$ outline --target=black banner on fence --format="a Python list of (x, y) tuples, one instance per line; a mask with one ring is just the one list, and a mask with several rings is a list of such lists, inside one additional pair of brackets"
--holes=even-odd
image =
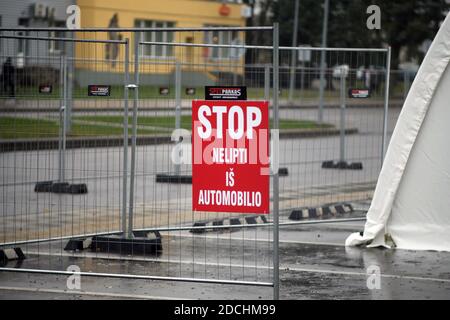
[(88, 85), (88, 96), (110, 96), (111, 88), (111, 86), (107, 85)]
[(245, 86), (205, 86), (205, 100), (247, 100), (247, 91)]

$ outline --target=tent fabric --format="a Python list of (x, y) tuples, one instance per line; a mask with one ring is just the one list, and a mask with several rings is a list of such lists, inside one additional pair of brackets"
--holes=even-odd
[(370, 247), (384, 246), (390, 247), (385, 239), (388, 234), (397, 248), (417, 250), (435, 250), (450, 251), (450, 67), (448, 67), (450, 59), (450, 13), (441, 26), (417, 74), (406, 99), (391, 138), (370, 207), (367, 214), (367, 219), (363, 233), (354, 233), (346, 239), (346, 246), (366, 245)]

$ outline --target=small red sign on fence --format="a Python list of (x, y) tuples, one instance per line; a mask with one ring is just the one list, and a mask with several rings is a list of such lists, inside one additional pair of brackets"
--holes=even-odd
[(269, 214), (269, 195), (269, 130), (268, 101), (206, 101), (194, 100), (192, 106), (192, 124), (193, 144), (192, 157), (193, 211), (200, 211), (254, 213)]

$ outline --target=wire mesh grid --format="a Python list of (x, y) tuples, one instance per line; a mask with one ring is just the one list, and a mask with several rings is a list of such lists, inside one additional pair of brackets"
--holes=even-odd
[[(82, 116), (88, 110), (95, 112), (111, 104), (123, 112), (125, 79), (123, 73), (126, 41), (113, 42), (99, 35), (97, 40), (89, 39), (88, 35), (79, 32), (79, 40), (72, 32), (52, 31), (46, 32), (3, 32), (1, 42), (1, 58), (3, 63), (12, 62), (9, 79), (3, 67), (2, 80), (16, 85), (12, 93), (2, 92), (1, 102), (3, 109), (1, 130), (2, 136), (2, 244), (23, 245), (26, 252), (37, 257), (36, 268), (62, 269), (67, 262), (61, 260), (67, 240), (74, 236), (119, 231), (118, 209), (121, 204), (122, 186), (111, 182), (123, 175), (121, 151), (111, 147), (121, 142), (124, 129), (120, 126), (113, 126), (85, 121)], [(89, 97), (86, 82), (82, 73), (89, 69), (102, 73), (108, 73), (110, 60), (104, 57), (102, 46), (114, 44), (118, 45), (119, 51), (114, 63), (122, 66), (122, 75), (118, 77), (116, 94), (101, 98)], [(94, 79), (90, 84), (102, 84)], [(59, 239), (56, 241), (44, 241), (49, 239)]]
[[(134, 227), (141, 230), (150, 227), (165, 227), (172, 231), (161, 231), (166, 244), (167, 273), (171, 270), (181, 276), (200, 274), (205, 278), (212, 278), (270, 283), (272, 279), (272, 232), (270, 228), (234, 229), (224, 228), (234, 219), (238, 219), (240, 224), (245, 225), (249, 215), (214, 212), (192, 212), (191, 184), (154, 182), (164, 176), (181, 179), (192, 177), (191, 163), (178, 165), (172, 162), (174, 143), (154, 146), (138, 146), (136, 156), (135, 207)], [(204, 44), (221, 45), (220, 39), (231, 39), (228, 43), (245, 42), (245, 33), (233, 31), (205, 31), (203, 32), (185, 32), (172, 36), (179, 45), (163, 45), (157, 41), (151, 42), (141, 41), (139, 45), (139, 82), (138, 125), (146, 124), (156, 126), (162, 131), (157, 134), (167, 135), (175, 129), (190, 130), (192, 113), (191, 106), (192, 100), (204, 98), (204, 87), (208, 85), (227, 86), (246, 85), (249, 90), (249, 99), (264, 100), (264, 72), (258, 69), (247, 68), (248, 62), (256, 59), (257, 52), (246, 53), (246, 49), (229, 47), (211, 47), (194, 44), (204, 41)], [(163, 61), (150, 55), (159, 52), (173, 52), (173, 58)], [(187, 160), (191, 158), (191, 143), (182, 143)], [(215, 228), (200, 228), (208, 225), (215, 225)], [(181, 267), (187, 264), (192, 266), (187, 270)], [(158, 80), (157, 90), (151, 89)], [(184, 142), (190, 142), (190, 136), (186, 136)], [(270, 54), (267, 63), (272, 64)], [(200, 229), (191, 229), (195, 226)], [(267, 221), (271, 219), (269, 214)]]
[[(386, 90), (388, 61), (388, 49), (340, 49), (300, 48), (295, 50), (282, 47), (280, 51), (280, 127), (285, 129), (286, 139), (282, 139), (280, 143), (281, 155), (280, 166), (288, 168), (289, 176), (280, 178), (280, 207), (282, 219), (329, 218), (338, 216), (343, 206), (350, 205), (343, 216), (347, 216), (363, 203), (367, 205), (371, 198), (382, 162), (385, 118), (388, 94)], [(366, 97), (360, 96), (356, 97), (354, 93), (363, 91), (371, 94)], [(320, 79), (323, 74), (323, 83)]]
[[(192, 211), (191, 186), (187, 184), (156, 182), (157, 175), (175, 173), (190, 176), (190, 165), (175, 166), (170, 159), (174, 143), (169, 139), (175, 127), (190, 129), (191, 100), (203, 97), (204, 85), (248, 85), (251, 89), (249, 98), (263, 100), (267, 91), (264, 69), (247, 67), (247, 59), (256, 59), (257, 51), (249, 53), (244, 47), (246, 30), (211, 30), (181, 31), (158, 30), (90, 31), (55, 31), (1, 32), (1, 53), (2, 63), (11, 58), (14, 80), (5, 79), (16, 85), (12, 94), (2, 91), (2, 152), (1, 156), (2, 178), (2, 232), (1, 241), (3, 246), (21, 246), (28, 257), (21, 265), (24, 270), (65, 271), (69, 265), (79, 265), (83, 272), (106, 274), (146, 276), (157, 278), (238, 283), (273, 286), (272, 228), (221, 228), (217, 225), (214, 230), (189, 230), (199, 221), (222, 221), (226, 225), (235, 217), (244, 225), (247, 221), (243, 215), (230, 216), (222, 213), (200, 213)], [(204, 48), (138, 44), (148, 39), (160, 40), (170, 38), (175, 41), (239, 44), (239, 48)], [(150, 242), (150, 247), (128, 250), (123, 235), (131, 242)], [(272, 66), (272, 53), (266, 55), (267, 65)], [(180, 117), (176, 122), (177, 104)], [(270, 214), (265, 221), (273, 220)], [(69, 245), (71, 239), (78, 241)]]
[[(56, 31), (1, 32), (0, 58), (3, 65), (0, 126), (2, 149), (0, 157), (2, 174), (1, 241), (3, 245), (21, 246), (29, 257), (21, 266), (28, 269), (62, 271), (75, 263), (85, 272), (192, 281), (210, 281), (273, 286), (274, 280), (273, 212), (255, 226), (253, 215), (193, 212), (191, 188), (188, 182), (192, 172), (189, 164), (174, 165), (171, 155), (178, 142), (170, 140), (173, 129), (191, 129), (191, 101), (204, 98), (204, 85), (247, 86), (248, 100), (271, 100), (271, 123), (274, 117), (274, 82), (279, 78), (279, 147), (280, 165), (279, 194), (271, 194), (271, 209), (275, 200), (281, 215), (281, 221), (323, 219), (354, 214), (356, 210), (338, 209), (339, 205), (351, 205), (353, 209), (370, 200), (381, 165), (383, 137), (395, 122), (398, 112), (390, 113), (386, 121), (388, 50), (302, 49), (281, 48), (279, 55), (280, 70), (274, 74), (273, 47), (245, 46), (245, 38), (253, 35), (247, 30), (226, 28), (192, 30), (124, 30)], [(130, 252), (121, 247), (113, 249), (117, 241), (124, 243), (122, 233), (132, 239), (145, 238), (155, 245), (147, 252)], [(371, 89), (368, 99), (349, 98), (348, 89)], [(5, 73), (8, 57), (14, 76), (10, 79)], [(76, 237), (84, 241), (68, 248), (68, 240)], [(35, 192), (38, 182), (45, 192)], [(191, 145), (187, 142), (185, 152), (189, 154)], [(338, 166), (339, 162), (349, 164), (348, 168)], [(172, 183), (160, 180), (172, 176)], [(98, 96), (88, 95), (93, 89)], [(51, 37), (68, 40), (43, 39)]]

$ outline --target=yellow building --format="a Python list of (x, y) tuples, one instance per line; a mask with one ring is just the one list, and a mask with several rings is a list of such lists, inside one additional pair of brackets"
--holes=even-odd
[[(246, 17), (244, 4), (209, 0), (78, 0), (77, 4), (81, 10), (81, 28), (159, 28), (220, 27), (224, 26), (235, 27), (245, 27)], [(173, 75), (176, 61), (180, 62), (182, 67), (184, 78), (197, 83), (214, 82), (225, 73), (242, 75), (244, 71), (243, 65), (244, 61), (243, 53), (239, 50), (226, 48), (209, 48), (151, 45), (140, 45), (139, 50), (140, 72), (148, 84), (161, 84), (167, 82)], [(120, 82), (123, 77), (124, 46), (112, 44), (95, 44), (77, 43), (76, 52), (78, 76), (81, 82), (91, 81), (93, 71), (109, 81)], [(214, 31), (210, 32), (140, 32), (136, 35), (140, 41), (153, 42), (167, 42), (223, 44), (244, 43), (244, 33), (232, 31)], [(104, 32), (102, 33), (84, 33), (78, 34), (78, 38), (115, 39), (129, 39), (130, 45), (130, 59), (134, 57), (134, 35), (130, 32)]]

